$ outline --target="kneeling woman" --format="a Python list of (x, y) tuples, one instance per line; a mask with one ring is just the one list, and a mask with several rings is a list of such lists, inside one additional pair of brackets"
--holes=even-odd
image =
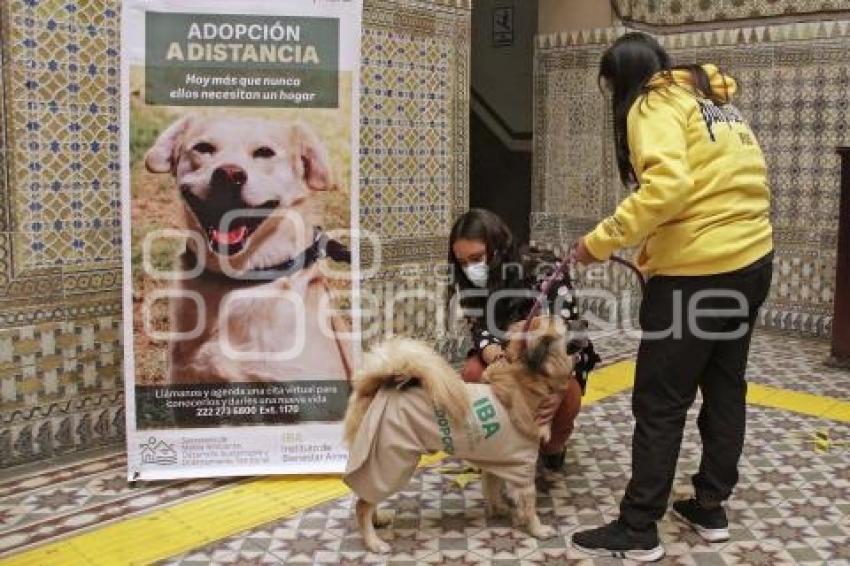
[[(456, 284), (451, 289), (451, 299), (457, 293), (461, 308), (470, 324), (472, 344), (462, 375), (466, 382), (479, 382), (486, 367), (505, 358), (501, 336), (510, 325), (527, 317), (541, 288), (542, 281), (554, 268), (554, 256), (549, 257), (547, 263), (540, 253), (520, 253), (510, 230), (497, 215), (482, 209), (472, 209), (458, 218), (451, 231), (448, 258), (454, 272)], [(548, 469), (557, 470), (563, 466), (566, 444), (574, 428), (574, 422), (581, 406), (581, 398), (587, 375), (598, 360), (591, 343), (584, 340), (571, 342), (570, 351), (581, 357), (576, 366), (575, 376), (564, 396), (551, 399), (537, 417), (540, 422), (551, 422), (552, 438), (540, 448), (543, 462)], [(550, 290), (547, 302), (550, 308), (556, 305), (562, 309), (561, 315), (570, 320), (578, 319), (578, 310), (569, 288), (569, 281), (565, 279)]]

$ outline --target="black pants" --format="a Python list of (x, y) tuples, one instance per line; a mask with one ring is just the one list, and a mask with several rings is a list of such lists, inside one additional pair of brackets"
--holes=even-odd
[[(772, 273), (772, 253), (748, 267), (737, 271), (718, 275), (685, 277), (659, 276), (650, 278), (640, 311), (640, 323), (644, 334), (639, 348), (632, 405), (635, 423), (632, 451), (632, 476), (620, 507), (622, 520), (633, 529), (641, 530), (652, 527), (665, 513), (674, 478), (686, 417), (699, 389), (703, 399), (698, 425), (703, 445), (702, 460), (693, 482), (699, 501), (718, 502), (727, 499), (738, 480), (738, 463), (742, 452), (746, 417), (746, 389), (745, 372), (753, 326), (759, 309), (768, 294)], [(718, 291), (738, 293), (734, 296), (718, 296)]]

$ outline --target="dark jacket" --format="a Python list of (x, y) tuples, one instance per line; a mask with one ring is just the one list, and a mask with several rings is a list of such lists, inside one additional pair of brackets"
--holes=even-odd
[[(553, 254), (530, 249), (522, 253), (518, 266), (507, 266), (504, 280), (485, 298), (475, 297), (462, 300), (461, 305), (467, 313), (466, 317), (471, 329), (472, 345), (469, 355), (481, 356), (481, 352), (489, 345), (503, 343), (503, 334), (511, 324), (526, 319), (542, 289), (543, 284), (558, 266), (558, 260)], [(579, 355), (575, 373), (584, 391), (588, 374), (600, 360), (585, 332), (586, 327), (580, 319), (578, 304), (570, 277), (567, 273), (562, 280), (550, 288), (542, 312), (553, 313), (557, 308), (574, 333), (568, 344), (568, 353)], [(498, 290), (525, 291), (524, 296), (514, 296), (499, 298), (493, 306), (492, 324), (488, 327), (486, 314), (489, 301)]]

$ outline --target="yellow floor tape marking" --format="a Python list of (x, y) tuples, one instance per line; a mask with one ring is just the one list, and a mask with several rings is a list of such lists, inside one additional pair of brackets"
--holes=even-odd
[[(782, 410), (839, 422), (850, 422), (850, 401), (753, 383), (748, 383), (747, 404)], [(588, 383), (588, 389), (583, 400), (583, 404), (591, 404), (633, 387), (635, 362), (623, 362), (596, 370)]]
[[(108, 525), (2, 559), (2, 566), (77, 566), (83, 563), (100, 565), (149, 564), (295, 514), (309, 508), (346, 495), (349, 491), (338, 477), (274, 477), (248, 480), (232, 487), (144, 515)], [(850, 402), (754, 384), (750, 384), (748, 396), (748, 403), (850, 423)], [(629, 389), (633, 386), (635, 364), (631, 360), (600, 368), (590, 379), (583, 403), (589, 405)], [(429, 466), (440, 462), (444, 457), (441, 453), (422, 457), (421, 465)]]
[(346, 495), (349, 489), (336, 477), (276, 477), (249, 480), (227, 489), (173, 506), (115, 523), (1, 560), (2, 565), (67, 565), (95, 564), (99, 565), (146, 564), (185, 552), (197, 547), (284, 517), (291, 516), (300, 511)]
[(588, 380), (587, 389), (582, 400), (582, 404), (589, 405), (600, 401), (611, 396), (627, 390), (633, 387), (634, 379), (635, 361), (625, 361), (600, 368), (592, 373)]
[[(276, 477), (249, 480), (229, 488), (141, 516), (132, 518), (58, 541), (0, 560), (1, 565), (79, 565), (82, 561), (94, 564), (114, 565), (123, 564), (144, 564), (168, 558), (269, 522), (294, 515), (306, 509), (348, 494), (349, 490), (338, 477)], [(628, 389), (633, 383), (634, 363), (629, 361), (601, 368), (590, 378), (584, 404), (591, 404)], [(442, 453), (422, 457), (420, 464), (426, 466), (437, 464), (445, 458)]]
[(747, 402), (754, 405), (783, 410), (840, 422), (850, 422), (850, 402), (844, 400), (807, 393), (783, 389), (765, 385), (750, 383), (748, 387)]

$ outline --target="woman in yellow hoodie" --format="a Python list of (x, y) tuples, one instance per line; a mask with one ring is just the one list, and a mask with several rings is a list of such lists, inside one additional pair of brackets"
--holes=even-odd
[(574, 260), (586, 264), (606, 260), (619, 248), (639, 246), (637, 263), (649, 280), (639, 315), (643, 335), (638, 354), (633, 403), (635, 426), (632, 449), (632, 476), (621, 504), (618, 521), (573, 535), (573, 546), (588, 553), (647, 561), (659, 560), (664, 554), (655, 526), (667, 507), (688, 410), (700, 390), (703, 401), (698, 421), (704, 451), (698, 473), (693, 478), (695, 498), (673, 503), (673, 513), (709, 541), (729, 540), (728, 525), (722, 505), (737, 482), (745, 428), (745, 372), (751, 335), (757, 314), (769, 291), (772, 273), (773, 240), (769, 214), (770, 199), (764, 157), (753, 133), (731, 102), (738, 85), (712, 65), (672, 67), (667, 52), (647, 34), (630, 33), (617, 40), (601, 58), (599, 78), (613, 98), (614, 136), (621, 180), (635, 191), (575, 247)]

